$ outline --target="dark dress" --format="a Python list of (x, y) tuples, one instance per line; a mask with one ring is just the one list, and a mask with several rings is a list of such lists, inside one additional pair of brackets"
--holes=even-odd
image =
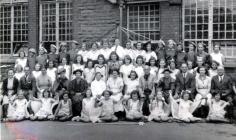
[(53, 61), (53, 62), (56, 68), (58, 66), (59, 60), (59, 56), (60, 55), (51, 53), (49, 54), (48, 55), (48, 61)]
[[(85, 96), (86, 92), (88, 88), (88, 84), (85, 79), (79, 78), (81, 79), (75, 79), (70, 82), (69, 87), (70, 97), (72, 100), (72, 107), (73, 115), (75, 116), (79, 116), (81, 115), (82, 105), (82, 101)], [(79, 93), (80, 93), (80, 95), (76, 94)]]
[(171, 89), (172, 93), (173, 93), (175, 89), (175, 80), (173, 78), (169, 77), (170, 78), (162, 77), (159, 82), (155, 85), (157, 90), (157, 88), (161, 89), (162, 93), (163, 91), (163, 95), (164, 97), (166, 102), (169, 103), (169, 92)]
[(187, 59), (187, 56), (185, 52), (181, 51), (182, 52), (177, 52), (176, 54), (175, 61), (176, 59), (175, 63), (176, 61), (176, 67), (179, 68), (180, 68), (180, 67), (182, 63), (186, 63)]
[(35, 68), (36, 62), (36, 57), (34, 56), (32, 57), (27, 57), (27, 61), (26, 66), (28, 66), (32, 72)]

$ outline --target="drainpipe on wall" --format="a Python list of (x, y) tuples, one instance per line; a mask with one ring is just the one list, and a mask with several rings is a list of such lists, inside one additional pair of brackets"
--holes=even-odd
[(118, 36), (119, 34), (119, 39), (122, 45), (122, 33), (121, 28), (123, 25), (123, 13), (124, 1), (122, 0), (120, 0), (119, 3), (120, 17), (120, 22)]

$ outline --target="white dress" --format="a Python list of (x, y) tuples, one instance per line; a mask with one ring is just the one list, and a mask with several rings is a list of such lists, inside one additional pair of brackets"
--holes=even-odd
[(89, 118), (89, 120), (94, 121), (98, 120), (98, 118), (100, 115), (100, 108), (95, 108), (95, 98), (91, 97), (92, 98), (84, 98), (82, 102), (83, 108), (81, 113), (81, 117), (85, 118)]
[(16, 68), (16, 65), (21, 65), (23, 69), (26, 65), (27, 63), (27, 58), (21, 59), (22, 58), (18, 58), (17, 60), (16, 58), (15, 65)]
[(210, 109), (208, 117), (216, 118), (220, 119), (224, 119), (225, 117), (225, 115), (226, 111), (224, 109), (227, 103), (228, 102), (222, 101), (224, 100), (221, 100), (217, 102), (214, 100), (212, 100)]
[(143, 57), (144, 59), (145, 57), (145, 51), (143, 50), (134, 50), (135, 61), (136, 59), (139, 55)]
[(102, 95), (103, 91), (107, 90), (106, 89), (106, 85), (105, 81), (101, 80), (99, 81), (95, 79), (91, 84), (91, 89), (93, 97), (96, 97), (98, 95)]
[(71, 66), (69, 65), (65, 65), (63, 66), (61, 65), (57, 68), (59, 69), (64, 68), (66, 70), (65, 75), (67, 79), (70, 79), (71, 70)]
[(56, 79), (56, 76), (57, 68), (51, 68), (53, 69), (48, 68), (47, 71), (47, 75), (51, 78), (52, 82), (53, 85)]
[(138, 79), (142, 77), (144, 74), (143, 66), (138, 66), (134, 68), (134, 70), (137, 74), (138, 75)]
[(150, 112), (150, 115), (148, 116), (148, 120), (150, 120), (150, 121), (156, 118), (163, 117), (167, 117), (168, 115), (168, 114), (164, 109), (164, 105), (163, 101), (158, 101), (158, 102), (155, 100), (153, 100), (151, 104), (153, 108)]
[(130, 93), (134, 90), (138, 90), (139, 84), (139, 80), (137, 79), (133, 80), (129, 79), (128, 80), (126, 84), (127, 89), (125, 95), (124, 94), (124, 99), (129, 99), (130, 97)]
[(127, 83), (128, 77), (130, 74), (131, 70), (135, 69), (134, 68), (134, 66), (132, 64), (126, 65), (125, 64), (121, 66), (120, 69), (120, 73), (124, 74), (123, 75), (123, 79), (125, 84)]
[(85, 68), (83, 73), (86, 81), (89, 83), (91, 83), (93, 81), (95, 73), (95, 69), (94, 68), (90, 69), (89, 68)]
[(88, 51), (86, 51), (80, 50), (80, 52), (79, 50), (77, 54), (84, 56), (83, 57), (83, 61), (86, 62), (87, 62), (88, 56)]
[(41, 98), (42, 104), (41, 108), (37, 112), (35, 115), (35, 116), (40, 117), (49, 117), (47, 116), (52, 115), (52, 105), (55, 100), (51, 98)]
[(141, 105), (140, 107), (140, 101), (138, 100), (135, 101), (131, 99), (128, 101), (128, 104), (129, 110), (126, 111), (126, 115), (131, 116), (142, 116), (142, 113), (140, 112), (141, 110), (140, 109)]
[(95, 73), (100, 72), (103, 77), (102, 76), (102, 80), (106, 81), (107, 76), (106, 78), (107, 74), (106, 75), (107, 70), (107, 65), (105, 64), (103, 65), (95, 65), (94, 70), (95, 68)]
[(114, 108), (115, 112), (123, 111), (124, 109), (122, 104), (121, 97), (123, 96), (121, 90), (120, 92), (120, 87), (123, 86), (124, 86), (124, 84), (122, 78), (118, 77), (115, 79), (112, 77), (110, 77), (107, 81), (107, 85), (108, 89), (109, 89), (114, 93), (111, 95), (111, 99), (112, 99), (118, 103), (116, 103), (114, 104)]
[(23, 99), (19, 100), (21, 99), (16, 99), (13, 104), (14, 110), (12, 114), (8, 114), (8, 117), (26, 117), (27, 115), (26, 111), (27, 113), (27, 107), (28, 103), (26, 99)]
[(221, 67), (222, 65), (223, 67), (223, 62), (222, 64), (223, 59), (221, 58), (223, 58), (223, 54), (219, 52), (220, 53), (213, 53), (215, 52), (211, 53), (210, 55), (212, 59), (213, 60), (219, 63)]
[(23, 76), (24, 76), (25, 73), (23, 71), (19, 73), (15, 73), (14, 77), (18, 79), (19, 82), (21, 80), (19, 79)]
[(69, 101), (65, 102), (63, 99), (61, 102), (61, 108), (59, 110), (58, 115), (63, 116), (63, 115), (67, 116), (70, 115), (70, 106)]
[(159, 67), (154, 66), (150, 66), (150, 74), (154, 75), (156, 77), (157, 76), (158, 68)]
[(188, 100), (189, 101), (185, 101), (181, 99), (179, 102), (178, 115), (179, 119), (188, 119), (193, 117), (192, 113), (190, 113), (190, 110), (192, 101)]
[(129, 55), (130, 56), (132, 60), (134, 60), (136, 56), (135, 55), (135, 50), (131, 49), (126, 49), (125, 47), (124, 51), (125, 49), (125, 55)]
[(119, 45), (118, 46), (114, 46), (111, 48), (113, 52), (114, 50), (122, 61), (124, 58), (125, 52), (123, 47)]
[(149, 52), (145, 52), (144, 57), (146, 62), (149, 62), (150, 58), (152, 57), (156, 58), (154, 59), (157, 60), (157, 56), (155, 52), (153, 51)]
[(97, 60), (99, 53), (99, 51), (98, 50), (94, 51), (95, 50), (90, 50), (87, 54), (87, 58), (93, 60), (93, 61)]
[(104, 99), (104, 97), (101, 101), (102, 104), (101, 109), (101, 115), (99, 116), (103, 117), (107, 117), (108, 116), (109, 117), (114, 115), (114, 103), (112, 99), (111, 98), (107, 100)]
[(39, 76), (40, 76), (41, 72), (42, 71), (33, 71), (32, 73), (36, 80)]
[(210, 100), (212, 96), (210, 93), (211, 85), (211, 78), (206, 76), (206, 78), (204, 79), (200, 79), (200, 76), (196, 76), (196, 89), (198, 93), (195, 98), (196, 101), (201, 100), (201, 102), (203, 105), (207, 102), (206, 101), (204, 98), (202, 101), (202, 96), (206, 96), (208, 101), (210, 101)]

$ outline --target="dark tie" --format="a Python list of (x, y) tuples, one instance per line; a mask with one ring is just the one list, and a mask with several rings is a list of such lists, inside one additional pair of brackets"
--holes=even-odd
[(184, 90), (186, 90), (186, 82), (185, 84), (186, 80), (186, 73), (183, 73), (183, 77), (184, 85)]
[(223, 79), (221, 75), (220, 78), (220, 83), (222, 83)]

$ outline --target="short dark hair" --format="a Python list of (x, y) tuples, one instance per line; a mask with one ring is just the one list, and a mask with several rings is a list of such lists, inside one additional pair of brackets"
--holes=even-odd
[(140, 99), (140, 95), (138, 90), (133, 90), (130, 95), (130, 96), (132, 100), (133, 95), (135, 95), (135, 93), (138, 97), (138, 99)]
[(104, 90), (106, 91), (103, 91), (102, 95), (103, 97), (105, 93), (108, 92), (110, 96), (114, 93), (113, 92), (109, 90)]
[(131, 78), (131, 73), (134, 73), (136, 75), (135, 78), (136, 80), (138, 77), (137, 72), (133, 70), (132, 69), (128, 77), (129, 78)]

